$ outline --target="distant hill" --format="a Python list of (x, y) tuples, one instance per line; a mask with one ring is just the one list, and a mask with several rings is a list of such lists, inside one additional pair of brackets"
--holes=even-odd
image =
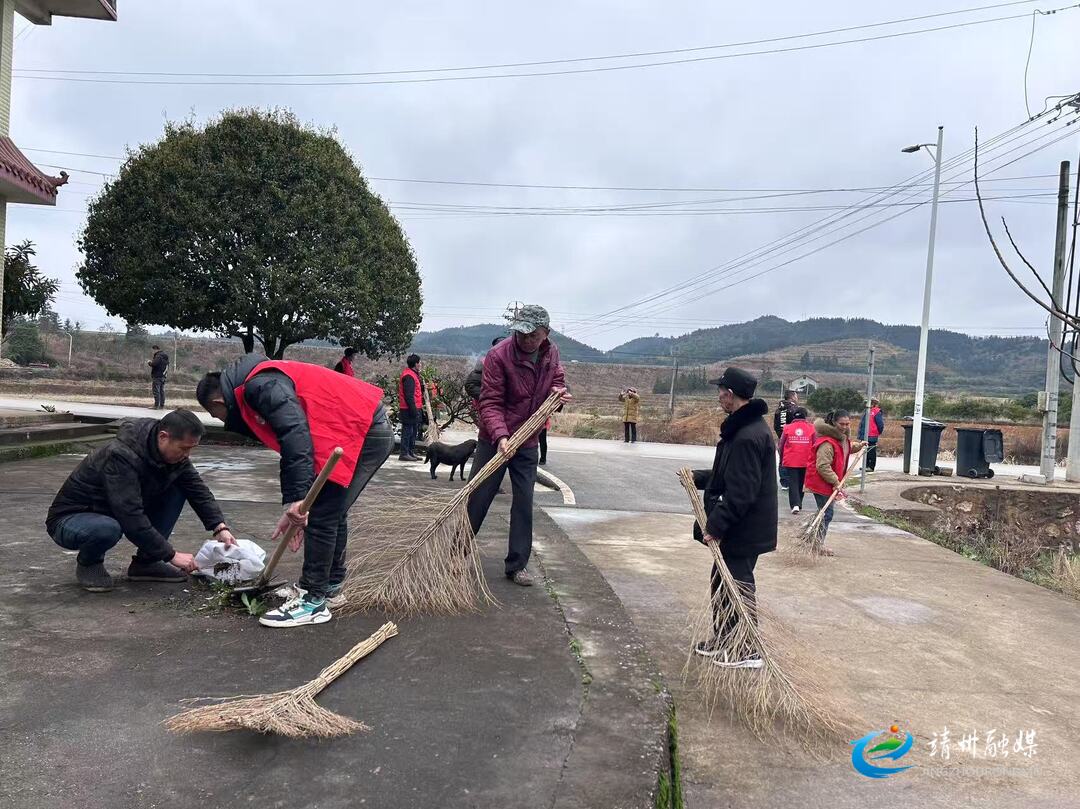
[[(806, 373), (865, 372), (865, 346), (870, 340), (879, 345), (877, 372), (891, 377), (899, 384), (913, 384), (919, 339), (919, 327), (883, 324), (869, 319), (817, 318), (793, 322), (769, 315), (744, 323), (697, 330), (676, 338), (654, 336), (633, 339), (605, 353), (559, 333), (552, 334), (565, 360), (620, 364), (669, 365), (673, 348), (685, 364), (715, 365), (739, 358), (768, 368), (775, 379)], [(1043, 386), (1047, 341), (1032, 337), (977, 337), (953, 331), (930, 330), (927, 380), (969, 390), (1031, 391)], [(505, 327), (496, 323), (419, 333), (413, 341), (413, 350), (420, 353), (472, 356), (486, 352), (494, 335), (505, 334)]]
[[(419, 354), (438, 354), (454, 356), (478, 356), (489, 350), (492, 340), (497, 336), (503, 336), (507, 333), (505, 325), (495, 324), (482, 324), (473, 326), (448, 328), (433, 332), (419, 332), (412, 342), (411, 350)], [(610, 362), (605, 353), (553, 331), (551, 337), (559, 347), (560, 355), (564, 360), (577, 360), (583, 362)]]

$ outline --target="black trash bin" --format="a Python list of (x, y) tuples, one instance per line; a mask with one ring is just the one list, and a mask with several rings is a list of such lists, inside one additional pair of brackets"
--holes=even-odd
[[(943, 423), (924, 419), (922, 423), (920, 446), (919, 475), (933, 475), (937, 470), (936, 464), (941, 434), (947, 425)], [(911, 450), (913, 425), (910, 423), (903, 425), (904, 433), (904, 449), (903, 470), (905, 474), (910, 473)]]
[(956, 474), (972, 478), (992, 478), (995, 472), (990, 467), (990, 463), (1000, 463), (1003, 459), (1003, 436), (1001, 430), (988, 430), (976, 428), (957, 428)]

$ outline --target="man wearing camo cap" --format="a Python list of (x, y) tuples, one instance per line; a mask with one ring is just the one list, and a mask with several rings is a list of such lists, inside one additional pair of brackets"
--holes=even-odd
[(551, 393), (558, 391), (569, 401), (557, 347), (549, 341), (550, 323), (548, 312), (539, 305), (526, 305), (519, 310), (510, 325), (512, 337), (493, 346), (484, 359), (479, 407), (479, 438), (472, 469), (478, 470), (498, 454), (508, 457), (506, 464), (479, 487), (469, 500), (468, 511), (473, 531), (478, 533), (506, 472), (509, 468), (513, 494), (510, 521), (509, 550), (505, 562), (505, 576), (521, 586), (530, 586), (534, 582), (526, 568), (531, 554), (533, 518), (533, 495), (538, 463), (538, 436), (532, 436), (514, 455), (507, 455), (508, 438), (536, 412)]

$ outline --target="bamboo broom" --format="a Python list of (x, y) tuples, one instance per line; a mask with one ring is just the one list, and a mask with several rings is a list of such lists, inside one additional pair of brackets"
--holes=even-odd
[[(453, 614), (475, 609), (495, 600), (487, 587), (467, 510), (469, 497), (527, 441), (537, 433), (562, 402), (561, 394), (553, 393), (541, 406), (510, 438), (506, 456), (497, 455), (480, 469), (473, 471), (468, 482), (440, 507), (441, 498), (431, 497), (405, 502), (380, 525), (378, 520), (360, 520), (364, 531), (353, 531), (354, 536), (363, 536), (350, 560), (343, 591), (348, 602), (336, 612), (352, 613), (369, 610), (378, 610), (401, 616), (421, 614)], [(433, 506), (439, 508), (434, 518), (417, 534), (418, 512), (430, 511)]]
[(826, 511), (833, 503), (848, 482), (849, 478), (860, 465), (862, 458), (870, 448), (867, 444), (851, 457), (839, 485), (832, 493), (825, 504), (804, 528), (791, 548), (795, 553), (817, 558), (824, 556), (824, 539), (821, 529)]
[(441, 440), (441, 432), (435, 419), (428, 390), (427, 383), (422, 380), (422, 388), (424, 404), (428, 418), (431, 435), (429, 437), (428, 446)]
[(358, 643), (346, 654), (322, 670), (316, 678), (295, 689), (270, 694), (227, 698), (223, 701), (187, 710), (164, 721), (166, 728), (176, 733), (217, 732), (245, 729), (297, 738), (317, 737), (329, 738), (371, 729), (364, 724), (320, 707), (313, 699), (332, 682), (358, 661), (372, 652), (386, 640), (398, 634), (396, 625), (388, 622), (367, 639)]
[[(708, 542), (708, 546), (720, 578), (720, 586), (693, 623), (690, 652), (686, 672), (690, 670), (692, 661), (701, 661), (698, 671), (698, 688), (709, 712), (721, 701), (760, 739), (776, 733), (779, 725), (796, 734), (809, 750), (820, 741), (834, 742), (850, 738), (850, 727), (841, 722), (828, 697), (804, 675), (798, 685), (780, 666), (777, 654), (760, 632), (754, 611), (749, 608), (742, 587), (732, 576), (721, 554), (718, 542)], [(694, 653), (697, 642), (714, 640), (719, 626), (731, 629), (721, 638), (718, 660), (758, 656), (763, 664), (757, 669), (723, 667)], [(678, 476), (691, 501), (696, 520), (703, 533), (707, 530), (707, 517), (690, 469), (681, 469)]]

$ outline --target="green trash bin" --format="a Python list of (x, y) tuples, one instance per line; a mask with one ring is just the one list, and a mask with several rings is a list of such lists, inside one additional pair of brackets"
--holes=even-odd
[[(937, 470), (937, 457), (939, 449), (941, 433), (947, 425), (940, 422), (923, 419), (922, 424), (920, 446), (919, 475), (934, 475)], [(913, 423), (903, 424), (904, 434), (904, 445), (903, 470), (906, 475), (910, 473), (911, 454)]]

